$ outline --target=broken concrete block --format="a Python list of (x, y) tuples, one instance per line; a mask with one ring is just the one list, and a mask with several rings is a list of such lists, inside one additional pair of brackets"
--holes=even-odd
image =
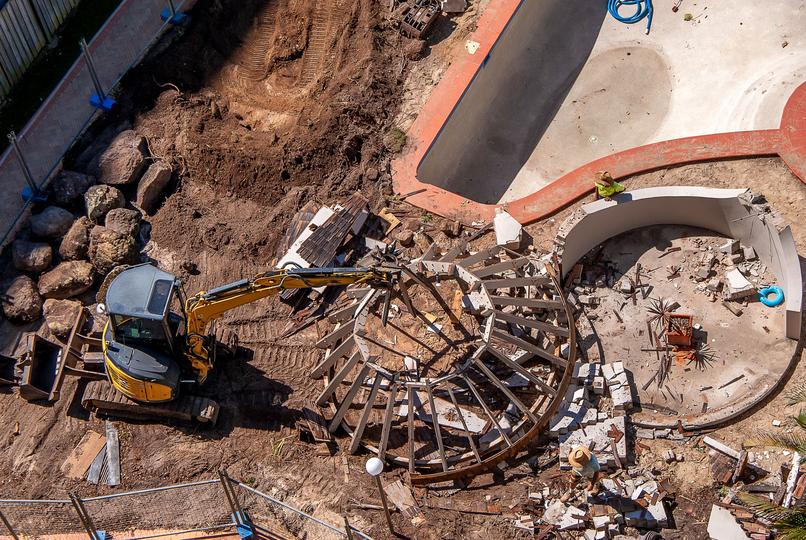
[(655, 433), (653, 429), (645, 429), (639, 428), (636, 432), (636, 437), (642, 439), (647, 439), (651, 440), (655, 438)]
[(515, 248), (520, 245), (522, 237), (522, 227), (520, 223), (502, 208), (496, 208), (496, 214), (493, 221), (497, 244), (506, 247)]
[(629, 384), (616, 387), (611, 387), (611, 396), (614, 409), (620, 411), (627, 411), (633, 409), (633, 399), (632, 390)]
[(744, 246), (742, 252), (745, 260), (748, 261), (756, 260), (757, 256), (755, 249), (751, 246)]
[(625, 294), (630, 294), (634, 291), (633, 285), (631, 281), (625, 277), (619, 282), (618, 289), (621, 292)]
[(611, 522), (610, 516), (606, 515), (602, 516), (594, 516), (592, 519), (594, 527), (598, 531), (606, 531)]
[(671, 463), (677, 460), (674, 452), (673, 450), (666, 450), (663, 455), (664, 459), (667, 463)]
[(740, 244), (739, 240), (730, 239), (724, 244), (719, 248), (721, 252), (729, 254), (734, 254), (740, 252)]
[(612, 364), (613, 366), (614, 376), (617, 376), (623, 372), (624, 372), (624, 365), (622, 361), (617, 361)]
[(741, 273), (738, 269), (734, 268), (726, 272), (726, 276), (728, 288), (725, 294), (726, 299), (731, 300), (735, 300), (754, 295), (756, 293), (756, 289)]
[(711, 275), (711, 269), (706, 267), (700, 267), (697, 271), (694, 276), (696, 281), (699, 282), (706, 281)]
[(730, 258), (731, 263), (735, 265), (740, 263), (744, 261), (744, 258), (743, 253), (739, 252), (740, 253), (731, 254), (729, 258)]
[(608, 380), (612, 379), (615, 375), (614, 369), (612, 364), (603, 364), (602, 367), (602, 373), (604, 377)]
[(617, 374), (613, 379), (613, 381), (615, 381), (620, 385), (627, 385), (629, 384), (629, 380), (626, 372), (622, 371), (622, 372)]
[(590, 295), (579, 295), (578, 300), (581, 304), (589, 306), (594, 306), (598, 305), (598, 298), (594, 296)]
[(595, 395), (603, 395), (605, 387), (605, 379), (602, 377), (593, 377), (592, 387)]
[(749, 538), (729, 510), (720, 506), (713, 505), (710, 516), (707, 529), (709, 536), (712, 540), (748, 540)]

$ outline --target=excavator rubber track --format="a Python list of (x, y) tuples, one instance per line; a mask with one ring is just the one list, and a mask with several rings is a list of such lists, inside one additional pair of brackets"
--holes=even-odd
[(119, 392), (106, 380), (88, 382), (82, 398), (83, 408), (101, 415), (109, 415), (135, 419), (167, 419), (201, 423), (215, 425), (219, 412), (219, 406), (217, 402), (204, 397), (188, 395), (181, 396), (171, 402), (159, 404), (151, 404), (134, 401)]

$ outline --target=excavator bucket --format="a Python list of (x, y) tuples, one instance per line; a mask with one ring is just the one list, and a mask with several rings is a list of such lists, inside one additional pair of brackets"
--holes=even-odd
[(16, 369), (17, 359), (4, 355), (0, 355), (0, 387), (12, 386), (17, 385), (18, 379)]
[(82, 309), (77, 317), (66, 343), (57, 343), (32, 333), (26, 337), (26, 349), (16, 366), (22, 371), (19, 383), (21, 397), (29, 401), (43, 400), (52, 402), (58, 400), (65, 375), (72, 375), (91, 380), (101, 380), (106, 378), (103, 372), (103, 359), (100, 339), (85, 336), (81, 333), (87, 321), (86, 310)]
[(62, 346), (35, 334), (28, 334), (26, 341), (26, 349), (18, 363), (18, 367), (23, 371), (19, 382), (20, 396), (29, 401), (54, 401), (58, 400), (60, 388), (63, 381), (63, 367)]

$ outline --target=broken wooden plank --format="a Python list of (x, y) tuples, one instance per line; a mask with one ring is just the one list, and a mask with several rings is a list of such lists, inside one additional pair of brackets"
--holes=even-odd
[(390, 432), (392, 422), (394, 414), (394, 406), (395, 400), (398, 390), (398, 385), (394, 382), (389, 391), (385, 411), (381, 437), (378, 453), (378, 457), (383, 461), (385, 458)]
[(354, 380), (335, 414), (331, 420), (329, 427), (330, 433), (334, 433), (338, 428), (344, 416), (349, 409), (355, 396), (361, 387), (365, 379), (369, 372), (370, 367), (364, 364), (358, 375)]
[(325, 406), (329, 398), (337, 389), (342, 382), (354, 368), (362, 357), (359, 351), (355, 351), (348, 360), (329, 382), (327, 386), (317, 398), (316, 403), (320, 406)]
[(550, 362), (556, 366), (562, 368), (567, 366), (567, 360), (552, 353), (535, 344), (525, 341), (499, 329), (493, 329), (492, 336), (502, 340), (528, 352), (533, 353)]
[(530, 421), (536, 424), (538, 419), (535, 416), (511, 390), (499, 379), (495, 375), (484, 363), (480, 358), (476, 357), (475, 360), (475, 364), (492, 383), (495, 386), (503, 393), (504, 393), (509, 400), (528, 417)]
[(305, 424), (315, 442), (329, 442), (333, 440), (331, 435), (327, 428), (327, 424), (322, 409), (313, 404), (302, 408)]
[(534, 384), (545, 394), (551, 397), (556, 396), (556, 391), (536, 375), (513, 360), (503, 352), (493, 346), (489, 346), (487, 350), (512, 370), (526, 378)]
[(384, 491), (391, 502), (397, 507), (401, 514), (410, 519), (412, 524), (416, 526), (426, 521), (423, 514), (412, 494), (410, 489), (403, 485), (399, 479), (389, 484), (383, 486)]
[(483, 281), (482, 284), (488, 291), (504, 288), (509, 288), (528, 287), (532, 286), (537, 287), (546, 287), (552, 285), (552, 281), (549, 277), (539, 276), (533, 276), (529, 277), (501, 278), (488, 279)]
[(67, 478), (77, 480), (82, 479), (89, 468), (99, 453), (104, 447), (106, 443), (106, 437), (93, 431), (87, 431), (78, 444), (61, 466), (61, 470)]
[(548, 300), (532, 298), (514, 297), (506, 296), (490, 295), (490, 299), (496, 306), (513, 306), (526, 307), (536, 309), (541, 309), (564, 310), (564, 306), (562, 302), (554, 300)]
[(351, 333), (342, 343), (328, 354), (325, 357), (310, 373), (310, 378), (318, 379), (322, 377), (325, 372), (332, 367), (337, 360), (351, 353), (355, 344), (355, 336)]
[(436, 411), (436, 407), (434, 403), (433, 393), (430, 383), (425, 386), (428, 397), (429, 404), (431, 409), (432, 423), (438, 445), (439, 454), (444, 473), (448, 471), (448, 465), (444, 447), (444, 443), (442, 439), (441, 430), (438, 419), (438, 415)]
[(349, 448), (349, 452), (353, 454), (357, 451), (360, 445), (362, 436), (370, 415), (372, 411), (378, 390), (379, 390), (381, 378), (376, 374), (370, 393), (365, 403), (360, 419), (353, 432)]
[(469, 378), (465, 375), (461, 375), (460, 377), (465, 383), (486, 414), (497, 430), (499, 434), (503, 437), (508, 446), (512, 445), (511, 440), (506, 432), (501, 427), (498, 421), (492, 413), (475, 386)]
[(502, 320), (510, 323), (529, 328), (533, 328), (545, 332), (564, 337), (569, 337), (570, 333), (568, 329), (557, 326), (546, 322), (524, 317), (510, 313), (503, 312), (495, 309), (494, 314), (497, 320)]
[(409, 405), (408, 409), (407, 420), (408, 436), (409, 472), (414, 474), (415, 456), (415, 447), (414, 449), (415, 442), (414, 438), (415, 432), (414, 427), (414, 390), (412, 387), (408, 387), (407, 401)]
[(481, 463), (482, 460), (478, 451), (478, 449), (475, 443), (472, 435), (468, 429), (464, 416), (458, 404), (452, 389), (448, 386), (447, 390), (448, 394), (463, 427), (468, 442), (477, 461), (477, 462)]

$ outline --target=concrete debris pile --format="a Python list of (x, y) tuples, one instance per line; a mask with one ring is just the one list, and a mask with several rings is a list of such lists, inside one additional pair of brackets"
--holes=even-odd
[(720, 299), (732, 302), (743, 302), (758, 294), (758, 290), (766, 284), (774, 282), (774, 278), (768, 272), (767, 266), (760, 261), (754, 248), (750, 246), (743, 246), (739, 240), (729, 239), (718, 245), (714, 245), (716, 241), (695, 238), (691, 240), (700, 251), (700, 255), (682, 258), (682, 266), (667, 266), (667, 273), (670, 279), (678, 277), (682, 270), (688, 270), (691, 280), (696, 283), (696, 289), (714, 302)]

